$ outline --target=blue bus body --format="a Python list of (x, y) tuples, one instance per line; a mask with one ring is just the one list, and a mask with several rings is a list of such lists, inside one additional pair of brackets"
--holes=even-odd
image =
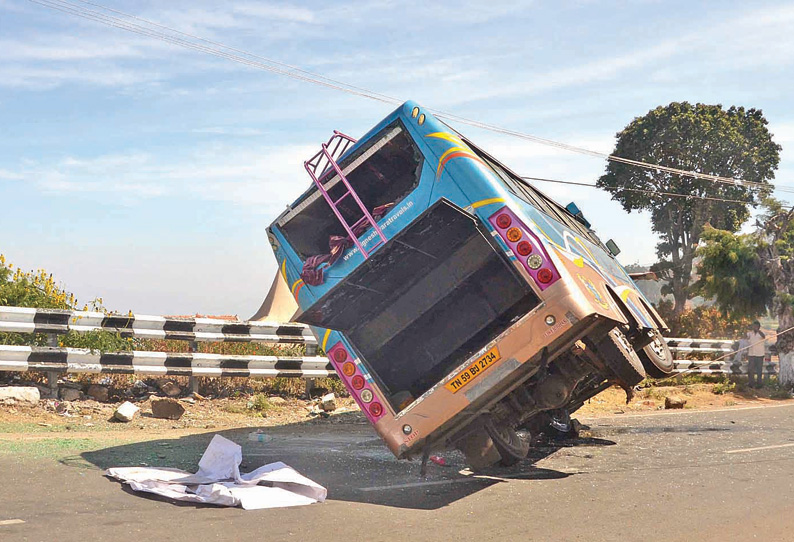
[[(446, 442), (478, 415), (490, 409), (521, 383), (539, 379), (538, 372), (551, 356), (567, 355), (574, 342), (590, 333), (620, 325), (639, 334), (664, 328), (664, 324), (628, 274), (585, 223), (533, 188), (522, 185), (514, 173), (410, 100), (386, 117), (339, 157), (340, 166), (367, 157), (368, 148), (399, 148), (409, 163), (393, 166), (405, 180), (405, 189), (394, 188), (377, 171), (367, 172), (369, 157), (357, 166), (361, 176), (369, 175), (397, 195), (377, 222), (387, 240), (366, 258), (352, 245), (332, 264), (321, 264), (322, 280), (309, 284), (301, 275), (312, 252), (327, 252), (322, 245), (329, 235), (323, 229), (332, 225), (328, 203), (319, 197), (317, 186), (312, 186), (267, 229), (281, 274), (301, 309), (297, 319), (309, 323), (321, 346), (341, 373), (345, 361), (352, 362), (344, 370), (362, 376), (354, 382), (348, 374), (339, 374), (373, 424), (400, 458), (421, 447)], [(501, 298), (505, 289), (526, 288), (525, 294), (506, 294), (500, 304), (494, 303), (494, 318), (510, 319), (497, 327), (490, 326), (484, 317), (460, 325), (473, 337), (466, 348), (450, 341), (466, 359), (445, 360), (446, 366), (438, 369), (436, 383), (427, 383), (399, 399), (385, 391), (386, 354), (378, 353), (381, 370), (376, 371), (361, 350), (372, 334), (412, 351), (421, 352), (421, 347), (384, 329), (392, 324), (410, 330), (410, 314), (391, 316), (388, 311), (400, 301), (390, 297), (384, 284), (390, 272), (408, 260), (412, 257), (417, 269), (431, 270), (439, 276), (438, 286), (450, 291), (443, 297), (439, 292), (437, 304), (448, 304), (446, 316), (426, 317), (426, 326), (436, 326), (425, 336), (419, 327), (413, 333), (433, 343), (439, 335), (455, 333), (453, 315), (467, 312), (453, 297), (471, 295), (475, 306), (490, 310), (489, 298)], [(472, 363), (495, 349), (500, 351), (493, 365), (514, 367), (510, 369), (492, 369), (487, 365), (470, 379), (485, 381), (485, 373), (512, 383), (494, 382), (488, 386), (471, 384), (484, 390), (464, 403), (447, 386)], [(529, 312), (540, 319), (540, 309), (553, 307), (558, 299), (568, 308), (544, 315), (545, 323), (532, 323), (532, 348), (513, 346), (512, 366), (499, 344), (523, 325), (529, 330)], [(447, 249), (437, 245), (422, 260), (416, 242), (424, 242), (418, 227), (442, 237), (453, 232), (470, 237), (469, 245)], [(424, 425), (419, 419), (407, 424), (408, 415), (433, 396), (449, 392), (449, 408), (436, 406), (440, 419)], [(481, 268), (462, 271), (466, 266), (460, 254), (466, 250), (482, 255)], [(352, 340), (357, 311), (376, 322)], [(395, 288), (422, 280), (403, 268), (392, 280)], [(365, 248), (377, 244), (377, 234), (371, 227), (357, 238)], [(412, 292), (414, 304), (421, 305), (423, 298), (435, 296), (432, 285), (423, 285), (424, 290)], [(384, 300), (377, 310), (367, 305), (368, 288)], [(448, 278), (459, 271), (469, 290), (455, 293), (456, 279)], [(574, 388), (599, 379), (579, 375)], [(519, 226), (519, 232), (497, 226), (497, 220)], [(438, 270), (427, 263), (441, 259), (449, 269)], [(489, 274), (503, 276), (489, 292)], [(428, 354), (429, 363), (440, 363), (443, 353)], [(539, 255), (532, 261), (518, 253), (526, 250)], [(346, 306), (356, 307), (350, 315), (338, 315)], [(379, 191), (372, 190), (368, 201), (378, 201)], [(509, 239), (523, 234), (521, 247)], [(485, 288), (476, 298), (470, 289)], [(387, 155), (379, 163), (392, 167)], [(411, 245), (410, 254), (400, 249), (405, 244)], [(359, 280), (351, 289), (351, 276)], [(500, 212), (511, 217), (499, 219)], [(361, 398), (361, 389), (370, 390)]]

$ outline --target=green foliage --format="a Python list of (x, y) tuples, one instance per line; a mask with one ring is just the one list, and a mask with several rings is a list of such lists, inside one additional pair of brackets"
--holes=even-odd
[(257, 412), (261, 414), (266, 413), (274, 408), (267, 395), (261, 393), (257, 394), (250, 399), (247, 405), (248, 409)]
[(759, 218), (756, 231), (752, 234), (738, 234), (708, 228), (703, 235), (704, 244), (697, 251), (702, 260), (698, 268), (700, 279), (695, 285), (697, 292), (713, 297), (724, 312), (750, 317), (763, 314), (768, 308), (778, 320), (780, 332), (777, 336), (777, 347), (782, 352), (791, 352), (794, 348), (794, 332), (789, 331), (794, 325), (794, 209), (785, 209), (780, 201), (770, 198), (764, 198), (764, 212)]
[(5, 257), (0, 253), (0, 305), (10, 306), (58, 309), (71, 309), (75, 305), (76, 300), (73, 294), (67, 292), (56, 283), (52, 276), (42, 269), (35, 272), (23, 272), (20, 268), (15, 269), (13, 264), (7, 263)]
[(59, 337), (58, 343), (61, 347), (84, 348), (94, 351), (105, 352), (128, 351), (134, 350), (134, 343), (132, 339), (121, 337), (119, 334), (106, 331), (99, 331), (78, 333), (71, 331), (66, 334)]
[[(77, 301), (74, 295), (56, 283), (52, 275), (43, 270), (24, 272), (10, 263), (0, 253), (0, 305), (49, 309), (73, 310), (77, 309)], [(125, 339), (116, 334), (104, 331), (77, 334), (72, 332), (59, 337), (58, 346), (85, 348), (100, 351), (116, 351), (131, 350), (133, 344), (130, 339)], [(40, 334), (0, 333), (0, 344), (15, 345), (47, 346), (47, 336)], [(104, 311), (101, 298), (97, 298), (87, 305), (82, 306), (82, 310)]]
[(676, 314), (673, 305), (670, 301), (663, 301), (657, 306), (657, 310), (670, 328), (670, 336), (677, 337), (692, 337), (714, 339), (725, 339), (738, 338), (745, 334), (753, 319), (743, 315), (723, 312), (716, 307), (703, 305), (692, 309), (688, 309)]
[[(613, 155), (679, 169), (726, 177), (737, 178), (761, 184), (753, 187), (695, 179), (668, 172), (645, 169), (617, 161), (610, 161), (604, 174), (596, 184), (606, 190), (628, 211), (647, 211), (651, 213), (653, 229), (662, 237), (656, 251), (662, 263), (654, 269), (670, 283), (670, 289), (662, 292), (674, 294), (677, 311), (681, 311), (688, 296), (695, 249), (706, 224), (728, 231), (736, 231), (749, 216), (749, 207), (770, 190), (765, 186), (773, 177), (778, 165), (780, 146), (774, 143), (767, 128), (767, 122), (760, 110), (733, 106), (726, 110), (720, 105), (691, 104), (687, 102), (674, 102), (664, 107), (658, 107), (642, 117), (635, 118), (626, 128), (617, 134), (617, 143)], [(737, 200), (742, 203), (676, 197), (626, 190), (627, 188)]]
[(770, 399), (775, 399), (784, 400), (792, 398), (792, 393), (790, 389), (777, 385), (776, 385), (770, 394)]
[(702, 236), (704, 243), (698, 248), (697, 255), (701, 258), (698, 267), (699, 280), (693, 285), (693, 291), (702, 296), (715, 299), (721, 310), (739, 316), (753, 317), (766, 313), (774, 297), (774, 287), (762, 265), (758, 252), (758, 236), (746, 234), (742, 235), (707, 227)]
[(712, 391), (715, 394), (720, 395), (731, 392), (735, 391), (737, 386), (736, 382), (726, 378), (713, 386)]

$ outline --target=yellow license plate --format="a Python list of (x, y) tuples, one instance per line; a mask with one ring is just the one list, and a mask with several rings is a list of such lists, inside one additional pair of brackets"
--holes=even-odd
[(459, 391), (497, 361), (501, 358), (497, 347), (494, 347), (462, 371), (454, 378), (445, 384), (446, 388), (454, 393)]

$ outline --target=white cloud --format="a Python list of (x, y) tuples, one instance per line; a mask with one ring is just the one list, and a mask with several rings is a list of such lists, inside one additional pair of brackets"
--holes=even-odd
[(275, 20), (302, 23), (313, 23), (317, 21), (314, 11), (304, 8), (282, 4), (262, 3), (242, 3), (233, 6), (234, 12), (243, 15), (258, 18), (263, 18), (269, 21)]
[(46, 41), (39, 38), (19, 40), (7, 39), (0, 40), (0, 60), (27, 61), (67, 61), (93, 59), (124, 58), (142, 57), (150, 50), (153, 42), (141, 42), (137, 40), (122, 42), (117, 40), (101, 43), (96, 40), (78, 39), (71, 35), (47, 35)]
[(260, 136), (265, 134), (266, 132), (262, 130), (251, 128), (231, 126), (227, 127), (221, 127), (217, 126), (215, 127), (209, 127), (199, 128), (191, 130), (192, 133), (218, 135), (243, 136), (247, 137), (250, 136)]
[(0, 180), (21, 180), (25, 177), (18, 173), (12, 172), (4, 169), (0, 169)]
[(15, 88), (24, 88), (34, 90), (49, 90), (66, 84), (89, 85), (103, 87), (112, 87), (125, 86), (156, 82), (167, 77), (160, 73), (144, 69), (126, 69), (114, 66), (106, 66), (95, 65), (90, 69), (76, 65), (62, 65), (50, 67), (15, 65), (0, 65), (0, 86)]
[(37, 186), (45, 193), (71, 193), (94, 194), (105, 203), (117, 203), (117, 198), (122, 197), (125, 204), (155, 197), (165, 198), (184, 197), (213, 201), (223, 201), (264, 213), (279, 209), (302, 193), (309, 185), (310, 181), (301, 164), (317, 149), (300, 145), (241, 149), (220, 145), (199, 148), (181, 160), (173, 161), (146, 153), (113, 154), (91, 157), (67, 157), (56, 162), (27, 164), (16, 171), (1, 171), (9, 178), (24, 180)]
[[(568, 67), (532, 73), (530, 78), (513, 78), (512, 82), (483, 88), (480, 84), (469, 92), (458, 92), (450, 104), (459, 104), (482, 100), (534, 95), (618, 79), (627, 72), (643, 72), (634, 77), (656, 81), (680, 81), (686, 74), (698, 78), (709, 72), (730, 72), (740, 69), (768, 67), (777, 68), (794, 63), (794, 33), (790, 32), (794, 19), (794, 6), (779, 6), (774, 8), (760, 8), (696, 31), (688, 32), (644, 48), (620, 48), (623, 52)], [(685, 55), (686, 59), (672, 66), (667, 62)]]

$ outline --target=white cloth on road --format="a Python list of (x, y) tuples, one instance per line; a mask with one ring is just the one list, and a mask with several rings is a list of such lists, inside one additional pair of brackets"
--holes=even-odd
[(133, 490), (157, 494), (175, 500), (229, 506), (242, 506), (245, 510), (305, 505), (325, 501), (327, 490), (283, 463), (277, 462), (265, 465), (247, 474), (240, 474), (239, 467), (242, 461), (242, 447), (219, 435), (215, 435), (201, 458), (198, 470), (194, 475), (178, 469), (166, 468), (130, 467), (111, 468), (106, 471), (107, 475), (129, 484)]

